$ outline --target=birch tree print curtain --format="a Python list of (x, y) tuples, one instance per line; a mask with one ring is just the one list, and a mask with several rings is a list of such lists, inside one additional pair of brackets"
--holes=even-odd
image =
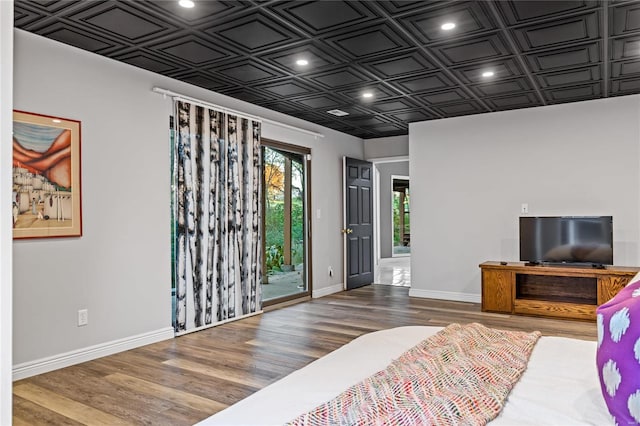
[(176, 101), (176, 154), (174, 158), (175, 254), (174, 265), (176, 277), (175, 328), (177, 333), (187, 332), (257, 312), (261, 309), (261, 200), (260, 123), (183, 101)]

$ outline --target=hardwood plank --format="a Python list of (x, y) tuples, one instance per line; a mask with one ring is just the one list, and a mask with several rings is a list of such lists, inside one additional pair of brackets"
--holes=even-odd
[(140, 379), (119, 373), (107, 375), (106, 380), (117, 385), (122, 386), (143, 394), (160, 396), (164, 399), (183, 406), (206, 413), (219, 411), (227, 407), (227, 405), (183, 391), (164, 386), (145, 380)]
[(260, 377), (256, 375), (218, 367), (214, 367), (191, 361), (182, 359), (171, 359), (162, 363), (164, 364), (176, 367), (184, 370), (188, 370), (195, 373), (208, 376), (215, 377), (228, 381), (250, 386), (259, 389), (265, 386), (275, 380), (265, 377)]
[(191, 425), (244, 398), (266, 385), (294, 371), (365, 333), (399, 326), (418, 325), (444, 326), (454, 322), (463, 323), (478, 322), (490, 327), (525, 331), (540, 330), (542, 334), (596, 340), (596, 325), (592, 322), (518, 316), (507, 314), (482, 312), (479, 304), (407, 297), (409, 288), (373, 285), (276, 309), (245, 319), (26, 379), (14, 383), (14, 425), (140, 424), (167, 425)]
[(14, 393), (13, 398), (13, 426), (29, 426), (37, 424), (41, 425), (44, 424), (64, 426), (79, 426), (83, 424), (65, 416), (57, 413), (19, 396)]
[(124, 420), (86, 405), (77, 402), (69, 398), (54, 394), (44, 389), (29, 383), (24, 383), (17, 386), (12, 390), (14, 394), (71, 419), (84, 424), (103, 425), (107, 426), (112, 425), (125, 425), (130, 424)]

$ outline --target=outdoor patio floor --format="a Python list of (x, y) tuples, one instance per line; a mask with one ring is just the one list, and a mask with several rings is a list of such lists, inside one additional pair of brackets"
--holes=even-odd
[(268, 275), (268, 284), (263, 283), (262, 289), (263, 301), (269, 300), (285, 296), (293, 295), (304, 292), (302, 277), (302, 272), (297, 270), (289, 272), (273, 272)]

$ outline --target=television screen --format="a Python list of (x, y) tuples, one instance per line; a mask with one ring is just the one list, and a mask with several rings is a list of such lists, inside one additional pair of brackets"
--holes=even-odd
[(564, 263), (600, 265), (613, 264), (612, 216), (595, 216), (591, 217), (581, 216), (564, 216), (562, 217), (520, 217), (520, 260), (535, 263)]

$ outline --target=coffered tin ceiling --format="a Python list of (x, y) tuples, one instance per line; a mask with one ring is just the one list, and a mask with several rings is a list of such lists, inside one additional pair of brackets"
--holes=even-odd
[[(232, 1), (195, 0), (193, 9), (181, 8), (176, 1), (121, 1), (15, 0), (15, 27), (164, 75), (363, 138), (371, 138), (407, 134), (411, 122), (640, 93), (640, 1)], [(326, 112), (335, 108), (349, 114), (339, 118)], [(440, 28), (445, 21), (457, 24), (450, 32)], [(307, 66), (296, 65), (297, 59), (307, 59)], [(481, 77), (486, 70), (494, 73), (493, 77)], [(366, 90), (374, 96), (368, 99), (361, 97)]]

